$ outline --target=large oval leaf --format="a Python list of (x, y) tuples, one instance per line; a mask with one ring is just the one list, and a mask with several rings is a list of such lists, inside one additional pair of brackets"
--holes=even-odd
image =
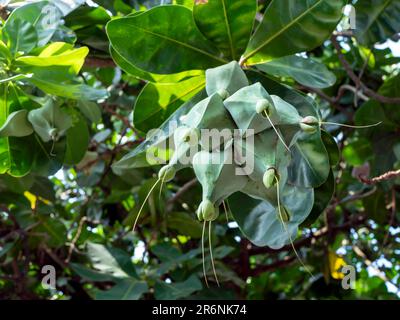
[(223, 52), (226, 57), (229, 57), (233, 60), (238, 60), (245, 49), (248, 43), (253, 26), (257, 9), (257, 1), (253, 0), (209, 0), (206, 2), (195, 2), (193, 10), (195, 21), (201, 32), (216, 45)]
[(313, 189), (295, 187), (287, 185), (284, 189), (282, 196), (282, 203), (290, 214), (290, 220), (286, 223), (287, 231), (284, 227), (279, 217), (278, 208), (269, 202), (258, 200), (241, 193), (237, 193), (229, 198), (229, 204), (233, 215), (241, 230), (248, 239), (257, 246), (267, 246), (276, 249), (278, 249), (290, 242), (290, 238), (294, 241), (299, 225), (304, 221), (311, 211), (314, 200), (314, 196)]
[(325, 65), (310, 58), (305, 58), (293, 55), (273, 60), (273, 61), (262, 64), (255, 65), (258, 69), (274, 76), (281, 77), (290, 77), (294, 79), (299, 83), (306, 86), (318, 88), (326, 88), (334, 85), (336, 81), (336, 77), (333, 73), (329, 71)]
[[(0, 174), (8, 173), (9, 174), (16, 177), (22, 177), (29, 173), (32, 167), (35, 152), (34, 152), (32, 144), (32, 137), (20, 138), (8, 137), (0, 138)], [(23, 109), (27, 100), (22, 91), (18, 89), (12, 84), (0, 84), (0, 127), (6, 122), (9, 115), (14, 112)]]
[(200, 32), (195, 24), (191, 10), (183, 6), (168, 5), (164, 6), (160, 6), (136, 15), (114, 20), (107, 24), (107, 33), (112, 46), (118, 54), (138, 68), (145, 71), (163, 74), (176, 73), (187, 70), (202, 70), (225, 63), (226, 61), (221, 58), (218, 51)]
[(264, 15), (264, 17), (250, 41), (242, 60), (250, 65), (265, 62), (277, 58), (304, 51), (311, 50), (324, 42), (335, 28), (342, 15), (342, 9), (346, 1), (342, 0), (272, 0)]
[(146, 132), (161, 125), (176, 109), (195, 95), (205, 87), (205, 76), (198, 76), (176, 83), (148, 83), (144, 88), (138, 97), (135, 105), (134, 114), (134, 124), (136, 128), (144, 132)]
[(4, 41), (10, 49), (11, 53), (15, 55), (20, 52), (28, 53), (34, 49), (37, 44), (38, 39), (36, 30), (32, 24), (26, 21), (19, 19), (15, 19), (10, 22), (2, 28)]
[[(38, 46), (42, 46), (48, 43), (62, 21), (61, 19), (63, 15), (57, 6), (47, 1), (39, 1), (39, 2), (27, 4), (18, 8), (11, 13), (5, 24), (4, 29), (7, 30), (11, 30), (15, 21), (20, 20), (31, 24), (37, 33), (37, 42)], [(22, 43), (26, 42), (27, 38), (23, 38)]]
[(356, 16), (356, 26), (355, 33), (358, 41), (366, 45), (372, 45), (378, 42), (383, 42), (400, 31), (400, 2), (397, 0), (365, 0), (357, 2), (355, 6)]

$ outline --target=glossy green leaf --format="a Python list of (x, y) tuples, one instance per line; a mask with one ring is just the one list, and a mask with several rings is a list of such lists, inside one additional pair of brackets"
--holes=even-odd
[(359, 41), (363, 44), (370, 46), (378, 42), (383, 42), (400, 31), (400, 23), (399, 19), (400, 11), (400, 3), (396, 0), (362, 0), (364, 1), (359, 1), (355, 4), (356, 20), (356, 26), (355, 33), (358, 41)]
[[(226, 63), (219, 56), (218, 50), (215, 49), (212, 44), (207, 41), (197, 28), (192, 15), (192, 11), (187, 8), (182, 6), (167, 5), (153, 8), (143, 13), (114, 20), (108, 23), (107, 28), (107, 33), (112, 46), (119, 55), (136, 67), (145, 71), (162, 74), (176, 73), (187, 70), (202, 70)], [(126, 39), (132, 40), (127, 43)], [(135, 37), (131, 36), (133, 33)]]
[(97, 25), (105, 25), (111, 18), (107, 10), (102, 7), (81, 6), (69, 14), (65, 17), (65, 22), (67, 26), (73, 30), (81, 29), (88, 26)]
[(169, 228), (177, 231), (181, 235), (189, 236), (195, 239), (201, 238), (202, 229), (202, 225), (198, 221), (194, 220), (191, 216), (184, 212), (173, 212), (168, 214), (167, 221)]
[(144, 132), (146, 132), (157, 127), (163, 123), (174, 111), (204, 88), (205, 84), (205, 79), (203, 75), (198, 77), (193, 77), (177, 83), (148, 83), (141, 92), (136, 101), (134, 111), (134, 124), (136, 128)]
[(119, 249), (107, 247), (103, 245), (94, 243), (88, 243), (87, 248), (89, 257), (91, 261), (94, 268), (105, 274), (111, 275), (117, 278), (126, 278), (137, 277), (136, 272), (130, 257), (127, 253)]
[(164, 282), (158, 281), (155, 286), (155, 295), (156, 299), (161, 300), (175, 300), (188, 297), (195, 292), (202, 289), (202, 285), (199, 279), (194, 275), (193, 275), (186, 280), (187, 281), (176, 283), (168, 284)]
[(263, 64), (257, 64), (256, 67), (260, 70), (277, 77), (290, 77), (294, 79), (299, 83), (306, 86), (318, 88), (326, 88), (334, 85), (336, 81), (336, 77), (333, 73), (329, 71), (325, 65), (310, 58), (304, 58), (296, 55), (288, 56), (287, 57), (279, 58)]
[(89, 268), (83, 265), (76, 263), (70, 263), (70, 266), (72, 270), (78, 274), (81, 278), (89, 281), (100, 282), (107, 281), (111, 281), (115, 279), (113, 276), (96, 271)]
[(289, 167), (289, 181), (297, 186), (308, 187), (317, 187), (323, 184), (327, 180), (330, 170), (329, 156), (321, 139), (320, 130), (313, 134), (302, 133), (299, 137), (296, 143), (292, 148), (292, 161)]
[(96, 300), (139, 300), (143, 294), (148, 291), (148, 287), (147, 283), (142, 281), (138, 281), (134, 279), (125, 279), (117, 281), (115, 286), (110, 289), (106, 291), (97, 291), (96, 296), (95, 295)]
[(12, 20), (8, 23), (2, 28), (3, 38), (7, 44), (10, 49), (11, 53), (15, 56), (19, 52), (28, 53), (34, 49), (38, 42), (38, 37), (35, 29), (33, 25), (27, 21), (19, 19), (14, 19), (16, 20)]
[(66, 139), (67, 141), (65, 158), (64, 163), (68, 165), (73, 165), (77, 164), (82, 160), (86, 153), (90, 140), (89, 132), (87, 124), (85, 118), (77, 112), (72, 113), (73, 119), (73, 123), (72, 127), (67, 130), (66, 135)]
[(329, 156), (329, 160), (331, 167), (334, 167), (338, 165), (340, 158), (340, 151), (338, 146), (334, 138), (329, 133), (324, 130), (321, 130), (321, 137)]
[(298, 226), (304, 221), (311, 211), (314, 202), (313, 189), (308, 189), (290, 186), (286, 186), (282, 194), (281, 202), (290, 214), (290, 219), (286, 224), (288, 232), (287, 233), (279, 217), (277, 206), (269, 202), (259, 200), (248, 196), (242, 193), (237, 193), (229, 198), (229, 205), (235, 219), (244, 235), (253, 243), (258, 246), (268, 246), (275, 249), (279, 249), (290, 241), (289, 234), (293, 241), (297, 234)]
[(251, 38), (248, 46), (241, 60), (250, 65), (266, 62), (281, 57), (296, 53), (313, 49), (320, 45), (328, 38), (338, 23), (342, 15), (342, 9), (345, 4), (346, 0), (272, 0), (265, 13), (262, 21)]
[(209, 0), (205, 2), (194, 2), (193, 12), (196, 23), (202, 33), (218, 47), (223, 52), (225, 56), (233, 60), (238, 60), (245, 49), (248, 43), (253, 26), (257, 9), (257, 1), (253, 0), (244, 0), (240, 1), (234, 0)]
[(39, 56), (24, 56), (16, 59), (17, 65), (39, 67), (45, 68), (51, 66), (66, 66), (70, 67), (71, 73), (77, 75), (81, 69), (85, 60), (85, 58), (89, 52), (89, 49), (86, 47), (82, 47), (78, 49), (68, 49), (65, 43), (53, 43), (39, 54)]
[(78, 108), (87, 119), (94, 123), (97, 123), (101, 121), (102, 112), (101, 111), (100, 107), (95, 103), (90, 101), (80, 100), (76, 103)]
[(28, 110), (21, 110), (15, 111), (9, 115), (6, 121), (0, 129), (0, 137), (22, 137), (27, 136), (33, 133), (32, 125), (27, 121)]
[(13, 82), (24, 79), (32, 77), (32, 74), (26, 74), (28, 75), (21, 74), (20, 75), (16, 75), (8, 78), (2, 79), (0, 79), (0, 84), (13, 81)]
[(52, 218), (48, 219), (46, 215), (39, 215), (38, 219), (40, 223), (34, 230), (35, 232), (47, 235), (46, 240), (46, 245), (52, 248), (58, 248), (64, 245), (67, 240), (67, 229), (63, 222), (59, 220)]
[(130, 75), (134, 76), (136, 78), (152, 82), (161, 83), (175, 83), (191, 77), (204, 75), (204, 71), (200, 70), (191, 70), (182, 72), (175, 74), (157, 74), (144, 71), (138, 68), (118, 54), (114, 48), (110, 45), (110, 53), (113, 59), (120, 68)]
[(335, 190), (335, 178), (332, 169), (328, 177), (328, 178), (324, 184), (314, 189), (314, 205), (309, 216), (307, 218), (301, 225), (301, 227), (308, 227), (312, 225), (320, 216), (328, 206), (333, 197)]
[(9, 63), (11, 61), (12, 57), (11, 53), (9, 49), (4, 42), (0, 39), (0, 61), (3, 60), (7, 63)]
[[(107, 90), (103, 89), (97, 89), (87, 85), (79, 83), (71, 82), (67, 82), (61, 83), (56, 79), (52, 79), (48, 72), (44, 71), (39, 73), (37, 72), (28, 80), (39, 88), (44, 92), (49, 94), (71, 99), (76, 100), (86, 100), (93, 101), (102, 99), (106, 98), (108, 94)], [(45, 78), (48, 74), (51, 78)]]
[[(58, 7), (48, 1), (41, 1), (33, 3), (29, 3), (18, 8), (11, 13), (5, 24), (4, 29), (13, 29), (12, 25), (18, 20), (30, 23), (33, 26), (37, 33), (37, 45), (40, 46), (47, 44), (55, 32), (57, 28), (61, 23), (62, 14)], [(24, 37), (22, 42), (26, 42), (28, 40)]]
[[(29, 173), (32, 167), (33, 159), (35, 154), (32, 143), (32, 137), (21, 138), (9, 137), (2, 137), (0, 140), (0, 174), (7, 173), (15, 177), (22, 177)], [(25, 108), (25, 104), (28, 100), (22, 91), (18, 89), (15, 85), (10, 83), (6, 84), (0, 84), (0, 126), (3, 126), (11, 113)]]

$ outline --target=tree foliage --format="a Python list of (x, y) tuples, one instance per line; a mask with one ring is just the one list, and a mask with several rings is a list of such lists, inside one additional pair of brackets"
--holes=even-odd
[[(0, 298), (7, 299), (269, 299), (397, 299), (399, 294), (400, 106), (399, 56), (386, 45), (399, 43), (399, 1), (289, 0), (184, 0), (162, 1), (151, 0), (75, 1), (73, 6), (65, 6), (62, 1), (8, 1), (1, 9), (0, 40)], [(232, 145), (254, 153), (255, 171), (237, 176), (234, 171), (242, 167), (226, 163), (233, 147), (220, 151), (200, 143), (201, 149), (185, 167), (177, 162), (193, 146), (190, 139), (202, 129), (254, 129), (254, 151), (244, 139), (228, 139)], [(343, 7), (349, 2), (355, 6), (357, 21), (355, 30), (346, 29)], [(56, 288), (44, 288), (42, 267), (50, 265), (56, 269)], [(357, 273), (353, 289), (345, 290), (343, 266), (352, 266)], [(149, 162), (148, 152), (169, 163)], [(174, 133), (168, 130), (172, 121), (180, 126)], [(174, 149), (165, 148), (165, 142), (173, 141)]]

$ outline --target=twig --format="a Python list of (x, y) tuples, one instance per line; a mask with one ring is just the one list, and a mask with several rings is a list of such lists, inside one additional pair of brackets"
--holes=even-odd
[(86, 57), (85, 64), (84, 62), (85, 67), (101, 68), (114, 67), (116, 66), (113, 60), (109, 59), (98, 58), (92, 57), (88, 57), (87, 59)]
[(399, 177), (400, 175), (400, 169), (395, 171), (390, 171), (383, 174), (377, 177), (375, 177), (371, 179), (369, 179), (360, 175), (359, 176), (359, 180), (365, 184), (371, 185), (375, 184), (388, 180)]
[(397, 292), (399, 292), (399, 288), (398, 285), (388, 278), (386, 274), (378, 268), (373, 265), (373, 263), (367, 256), (358, 246), (354, 245), (353, 247), (353, 251), (360, 257), (365, 260), (364, 261), (365, 265), (375, 271), (375, 272), (379, 278), (385, 282), (389, 283), (397, 289)]
[(180, 198), (189, 190), (194, 186), (196, 185), (197, 181), (197, 179), (195, 178), (191, 180), (184, 185), (180, 189), (167, 203), (167, 211), (169, 211), (171, 210), (174, 203)]
[(365, 94), (365, 95), (378, 101), (382, 103), (393, 104), (400, 104), (400, 97), (395, 97), (395, 98), (383, 96), (377, 93), (371, 89), (366, 86), (353, 71), (352, 68), (342, 52), (342, 48), (336, 38), (338, 36), (334, 35), (331, 37), (331, 41), (337, 52), (338, 58), (351, 80), (355, 83), (356, 87), (361, 89)]
[(76, 244), (81, 234), (83, 227), (84, 223), (87, 221), (87, 217), (85, 216), (81, 218), (76, 234), (71, 243), (69, 249), (67, 258), (65, 259), (65, 263), (67, 264), (69, 263), (72, 256), (72, 254), (76, 246)]

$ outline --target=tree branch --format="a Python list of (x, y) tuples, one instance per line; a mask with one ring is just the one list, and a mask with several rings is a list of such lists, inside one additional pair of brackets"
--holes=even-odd
[(395, 98), (383, 96), (379, 94), (367, 87), (353, 71), (351, 66), (344, 56), (342, 52), (342, 48), (337, 40), (337, 35), (333, 35), (331, 38), (332, 43), (336, 50), (338, 55), (339, 60), (346, 72), (350, 78), (355, 84), (357, 88), (359, 88), (363, 91), (365, 95), (378, 101), (382, 103), (393, 104), (400, 104), (400, 97), (395, 97)]
[(359, 180), (365, 184), (371, 185), (375, 184), (388, 180), (399, 177), (400, 175), (400, 169), (395, 171), (390, 171), (383, 174), (377, 177), (375, 177), (371, 179), (369, 179), (360, 175), (359, 176)]

